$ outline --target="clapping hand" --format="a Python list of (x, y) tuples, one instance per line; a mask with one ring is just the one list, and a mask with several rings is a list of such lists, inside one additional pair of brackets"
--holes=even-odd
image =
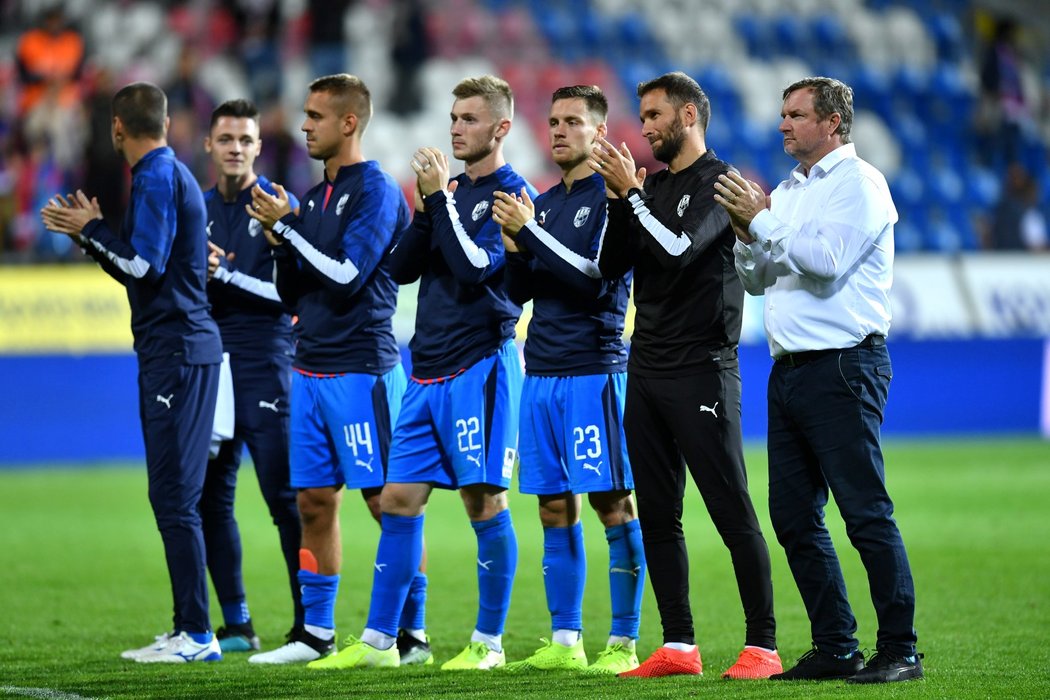
[(103, 219), (97, 198), (88, 198), (81, 189), (74, 194), (69, 194), (65, 196), (58, 194), (49, 199), (48, 203), (41, 211), (41, 218), (46, 228), (51, 231), (75, 237), (79, 235), (82, 230), (92, 219)]

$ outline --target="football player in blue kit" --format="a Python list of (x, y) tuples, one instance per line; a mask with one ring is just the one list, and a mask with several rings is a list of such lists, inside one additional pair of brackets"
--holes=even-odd
[[(522, 492), (537, 495), (544, 538), (543, 575), (553, 630), (552, 639), (529, 658), (508, 665), (508, 670), (577, 670), (613, 674), (638, 667), (636, 651), (645, 569), (643, 544), (631, 492), (633, 484), (622, 424), (626, 379), (627, 352), (622, 337), (632, 272), (604, 280), (597, 266), (597, 253), (606, 222), (606, 183), (586, 163), (598, 138), (606, 136), (607, 99), (597, 86), (572, 86), (554, 91), (548, 124), (552, 158), (562, 171), (562, 181), (532, 202), (524, 191), (519, 197), (496, 191), (493, 217), (506, 235), (508, 291), (515, 304), (533, 299), (533, 313), (524, 350), (526, 371), (521, 403), (519, 484)], [(607, 646), (589, 668), (582, 638), (582, 604), (587, 574), (580, 514), (583, 493), (605, 527), (610, 554), (609, 575), (613, 620)]]
[[(309, 87), (302, 128), (310, 156), (325, 163), (325, 179), (302, 197), (301, 214), (295, 216), (283, 187), (275, 184), (276, 196), (254, 186), (249, 214), (263, 225), (275, 263), (275, 280), (280, 299), (294, 307), (298, 316), (291, 393), (291, 481), (297, 492), (303, 530), (298, 577), (305, 611), (305, 627), (294, 632), (283, 647), (250, 657), (250, 662), (276, 664), (317, 661), (334, 650), (334, 611), (341, 565), (341, 542), (338, 516), (343, 487), (360, 489), (374, 518), (379, 519), (379, 498), (387, 468), (392, 426), (396, 422), (406, 382), (391, 324), (398, 290), (389, 270), (389, 251), (410, 224), (408, 204), (395, 180), (362, 154), (362, 138), (373, 111), (369, 89), (357, 76), (338, 74), (315, 79)], [(426, 581), (418, 557), (408, 579), (412, 592), (396, 612), (401, 629), (423, 630)], [(432, 659), (428, 645), (414, 647), (407, 662), (424, 663)]]
[(395, 642), (399, 612), (422, 552), (424, 509), (434, 487), (458, 490), (477, 538), (479, 610), (471, 640), (462, 652), (441, 667), (445, 670), (485, 670), (505, 664), (502, 637), (517, 560), (517, 546), (506, 496), (516, 456), (518, 415), (522, 370), (513, 336), (521, 309), (508, 298), (504, 285), (505, 253), (498, 225), (491, 218), (493, 192), (536, 191), (506, 163), (501, 147), (511, 127), (514, 100), (507, 82), (492, 76), (465, 79), (455, 86), (450, 128), (453, 156), (465, 163), (465, 172), (450, 181), (448, 159), (438, 148), (420, 148), (411, 161), (417, 176), (414, 222), (391, 254), (391, 268), (398, 283), (420, 282), (415, 333), (410, 345), (413, 370), (392, 442), (387, 483), (382, 495), (382, 533), (377, 551), (369, 616), (361, 640), (354, 640), (337, 654), (313, 663), (311, 667), (338, 668), (400, 665)]
[(115, 150), (128, 162), (132, 172), (131, 197), (120, 234), (113, 233), (104, 221), (97, 201), (83, 194), (54, 197), (41, 212), (47, 229), (69, 235), (126, 289), (131, 310), (131, 325), (139, 368), (139, 406), (146, 452), (149, 498), (163, 542), (174, 602), (173, 628), (145, 647), (124, 651), (121, 657), (147, 663), (180, 663), (221, 660), (222, 652), (210, 626), (204, 540), (198, 507), (204, 483), (217, 394), (222, 345), (218, 327), (210, 315), (206, 291), (207, 254), (204, 199), (196, 180), (167, 144), (167, 96), (155, 85), (139, 82), (124, 87), (112, 98), (112, 139)]
[[(297, 576), (301, 531), (295, 491), (290, 485), (288, 460), (289, 394), (293, 348), (290, 313), (280, 299), (273, 281), (273, 261), (261, 225), (246, 213), (245, 206), (251, 202), (251, 189), (256, 183), (271, 194), (277, 194), (269, 180), (253, 171), (261, 146), (258, 109), (250, 102), (239, 98), (219, 105), (213, 112), (205, 147), (219, 176), (216, 185), (204, 193), (208, 219), (209, 273), (208, 296), (231, 366), (235, 428), (233, 438), (223, 442), (209, 464), (200, 506), (209, 570), (226, 625), (216, 631), (223, 652), (259, 649), (260, 644), (252, 625), (242, 577), (242, 547), (233, 505), (242, 448), (249, 449), (265, 502), (277, 529), (290, 581), (294, 612), (293, 630), (305, 624)], [(298, 200), (289, 195), (292, 208), (298, 210)]]

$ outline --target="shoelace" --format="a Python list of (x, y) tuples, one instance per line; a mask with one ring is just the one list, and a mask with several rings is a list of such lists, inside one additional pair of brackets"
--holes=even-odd
[[(894, 664), (899, 663), (905, 663), (910, 664), (915, 662), (904, 656), (890, 654), (885, 652), (876, 652), (868, 661), (867, 666), (871, 668), (888, 668)], [(922, 654), (917, 654), (915, 658), (922, 658)]]
[(771, 655), (755, 649), (748, 648), (744, 649), (737, 663), (747, 666), (765, 662), (771, 658)]
[(599, 653), (598, 659), (608, 657), (621, 652), (626, 651), (626, 647), (621, 643), (615, 643)]
[(802, 664), (800, 663), (806, 662), (814, 658), (818, 653), (818, 649), (814, 648), (804, 654), (798, 659), (797, 664)]

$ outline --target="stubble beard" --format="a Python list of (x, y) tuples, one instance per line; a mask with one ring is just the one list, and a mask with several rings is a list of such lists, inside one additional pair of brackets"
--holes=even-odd
[(685, 132), (680, 118), (676, 118), (667, 131), (666, 135), (661, 135), (661, 143), (659, 147), (654, 147), (653, 152), (654, 158), (658, 161), (668, 164), (676, 158), (681, 151), (685, 140)]

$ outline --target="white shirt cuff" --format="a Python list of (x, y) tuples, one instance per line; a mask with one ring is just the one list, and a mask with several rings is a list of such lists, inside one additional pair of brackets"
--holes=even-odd
[(780, 223), (769, 209), (763, 209), (754, 217), (749, 226), (749, 231), (756, 239), (761, 246), (763, 250), (769, 250), (770, 244), (769, 242), (774, 232)]

